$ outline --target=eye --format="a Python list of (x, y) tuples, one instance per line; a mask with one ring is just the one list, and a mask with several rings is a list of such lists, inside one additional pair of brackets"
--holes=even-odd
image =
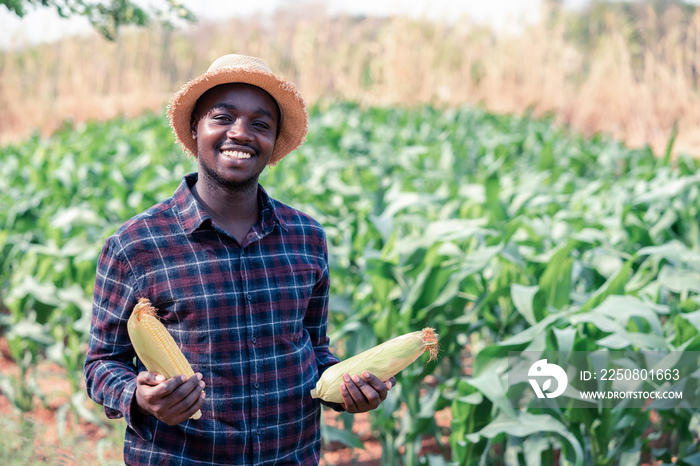
[(211, 120), (219, 122), (219, 121), (223, 122), (227, 122), (232, 120), (232, 116), (229, 112), (222, 108), (213, 108), (208, 112), (207, 117)]
[(260, 129), (269, 129), (270, 127), (270, 125), (266, 122), (258, 120), (256, 120), (252, 125)]

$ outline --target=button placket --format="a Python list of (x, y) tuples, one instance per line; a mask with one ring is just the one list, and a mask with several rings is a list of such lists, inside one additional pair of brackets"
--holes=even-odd
[[(264, 451), (261, 443), (265, 437), (264, 414), (265, 395), (263, 390), (264, 386), (260, 381), (264, 372), (263, 357), (261, 353), (261, 345), (258, 345), (258, 336), (262, 336), (260, 326), (259, 317), (256, 313), (256, 306), (254, 281), (244, 279), (242, 293), (242, 302), (245, 312), (250, 358), (249, 391), (251, 403), (252, 431), (254, 438), (254, 454), (256, 458), (262, 458)], [(250, 271), (254, 269), (256, 249), (246, 240), (246, 254), (241, 254), (241, 270), (246, 279), (253, 275)]]

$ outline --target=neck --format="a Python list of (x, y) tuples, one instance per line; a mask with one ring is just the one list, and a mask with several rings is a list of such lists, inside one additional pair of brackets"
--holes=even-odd
[(200, 171), (197, 181), (192, 190), (194, 195), (204, 209), (217, 224), (227, 225), (240, 222), (253, 223), (257, 221), (259, 209), (257, 197), (258, 184), (256, 179), (254, 183), (248, 183), (242, 186), (224, 186), (208, 178)]

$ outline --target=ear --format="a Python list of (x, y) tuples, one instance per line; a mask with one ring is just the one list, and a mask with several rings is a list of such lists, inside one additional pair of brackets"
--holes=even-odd
[(196, 140), (197, 138), (197, 125), (199, 120), (199, 116), (196, 111), (193, 111), (191, 115), (190, 122), (190, 128), (193, 139)]

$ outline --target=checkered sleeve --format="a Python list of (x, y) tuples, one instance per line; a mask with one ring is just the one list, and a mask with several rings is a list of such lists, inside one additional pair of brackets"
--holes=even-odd
[(313, 294), (309, 302), (304, 321), (304, 325), (310, 335), (314, 350), (319, 376), (330, 366), (339, 362), (339, 359), (329, 350), (329, 339), (327, 336), (327, 322), (329, 298), (330, 278), (328, 263), (328, 254), (325, 233), (320, 239), (320, 246), (323, 259), (323, 269), (320, 278), (317, 282), (313, 290)]
[(108, 418), (124, 417), (128, 427), (145, 440), (149, 440), (151, 436), (141, 415), (134, 406), (137, 370), (134, 364), (135, 354), (127, 332), (127, 320), (136, 302), (133, 278), (117, 238), (113, 235), (106, 242), (99, 259), (93, 298), (93, 308), (89, 344), (84, 369), (88, 395), (96, 402), (102, 405)]

